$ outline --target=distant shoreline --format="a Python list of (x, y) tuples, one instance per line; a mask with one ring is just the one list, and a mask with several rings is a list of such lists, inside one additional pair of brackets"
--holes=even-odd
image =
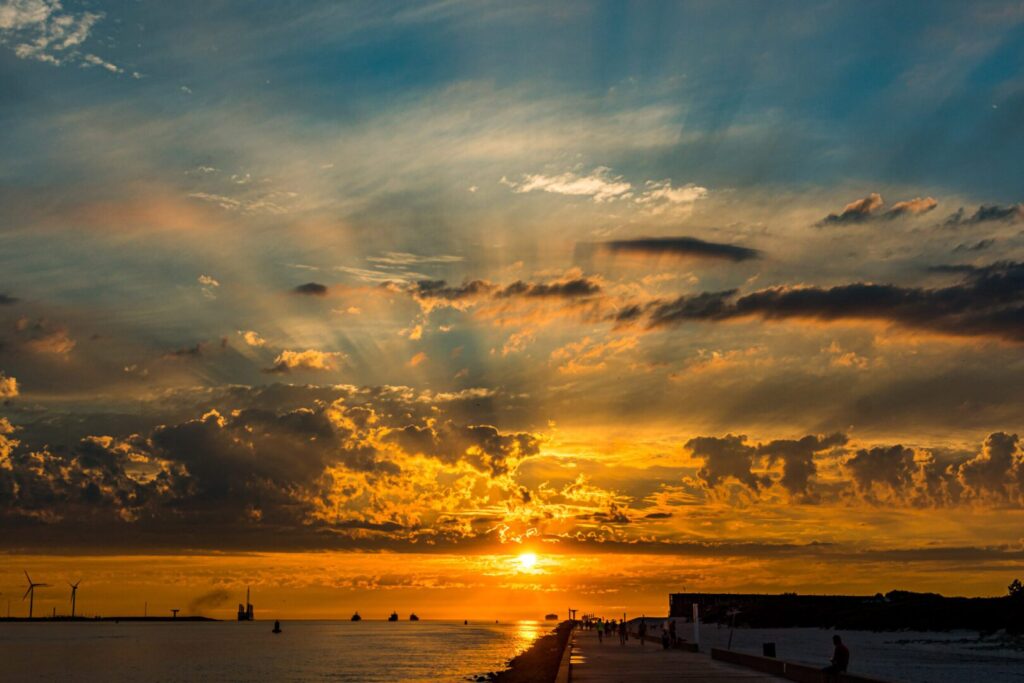
[(104, 622), (201, 622), (219, 622), (223, 620), (201, 616), (172, 617), (166, 616), (115, 616), (83, 617), (58, 616), (54, 617), (0, 617), (0, 622), (37, 623), (81, 623)]

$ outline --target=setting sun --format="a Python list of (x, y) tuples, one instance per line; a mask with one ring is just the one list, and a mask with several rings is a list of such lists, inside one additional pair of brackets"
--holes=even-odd
[(518, 562), (521, 569), (527, 571), (533, 570), (537, 562), (537, 557), (535, 553), (523, 553), (518, 556)]

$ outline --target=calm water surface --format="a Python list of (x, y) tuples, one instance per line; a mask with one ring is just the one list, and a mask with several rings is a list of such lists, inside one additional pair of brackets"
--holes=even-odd
[(113, 681), (124, 680), (167, 681), (323, 681), (461, 681), (471, 675), (502, 669), (507, 661), (552, 627), (541, 622), (464, 625), (460, 622), (430, 621), (390, 623), (367, 621), (358, 622), (282, 621), (283, 634), (271, 634), (271, 622), (148, 623), (0, 623), (0, 681)]

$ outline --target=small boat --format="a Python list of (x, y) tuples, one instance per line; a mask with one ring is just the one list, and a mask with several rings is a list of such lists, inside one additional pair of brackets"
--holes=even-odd
[(272, 630), (272, 633), (281, 633), (282, 631), (279, 620), (275, 620), (274, 626)]
[(362, 619), (361, 615), (357, 611), (351, 616), (350, 620), (354, 622), (361, 621)]
[(419, 618), (415, 613), (411, 613), (409, 617), (410, 622), (411, 621), (419, 621)]
[(557, 621), (559, 616), (555, 613), (550, 613), (545, 615), (545, 620), (548, 621)]
[(397, 622), (399, 618), (397, 612), (392, 612), (388, 619), (389, 622)]

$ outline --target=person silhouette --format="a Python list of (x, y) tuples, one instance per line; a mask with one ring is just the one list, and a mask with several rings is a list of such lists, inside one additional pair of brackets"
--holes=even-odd
[(275, 620), (274, 625), (272, 632), (273, 633), (281, 633), (282, 631), (280, 626), (280, 622), (279, 620)]
[(833, 636), (834, 650), (831, 663), (822, 670), (827, 673), (839, 673), (846, 672), (849, 664), (850, 652), (843, 642), (840, 636), (837, 634)]

